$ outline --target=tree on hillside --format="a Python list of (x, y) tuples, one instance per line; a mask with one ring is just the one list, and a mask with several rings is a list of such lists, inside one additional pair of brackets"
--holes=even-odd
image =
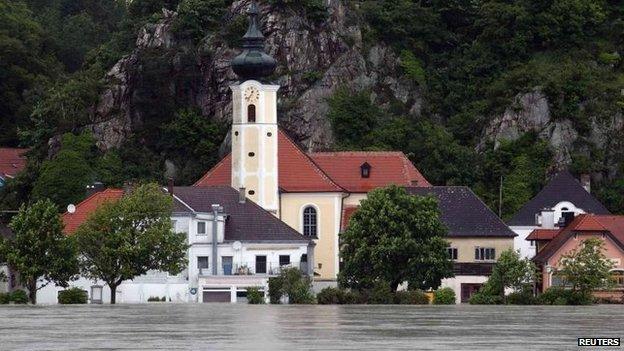
[(436, 200), (430, 197), (411, 196), (402, 188), (395, 185), (370, 192), (350, 221), (348, 229), (341, 236), (341, 256), (345, 265), (338, 276), (341, 285), (356, 289), (369, 289), (380, 283), (388, 283), (394, 292), (402, 282), (407, 281), (410, 288), (428, 289), (438, 287), (442, 279), (452, 276), (452, 263), (449, 259), (447, 251), (448, 243), (443, 239), (447, 232), (440, 218), (440, 214)]
[(0, 241), (0, 253), (6, 260), (9, 266), (13, 267), (19, 275), (20, 282), (28, 289), (30, 302), (36, 304), (36, 291), (53, 282), (58, 286), (67, 287), (69, 282), (78, 272), (78, 264), (75, 246), (71, 239), (66, 237), (63, 232), (63, 225), (56, 206), (49, 200), (41, 200), (28, 207), (23, 204), (18, 213), (12, 220), (9, 225), (14, 233), (14, 237)]
[(610, 271), (613, 267), (613, 262), (607, 259), (604, 253), (605, 249), (605, 245), (603, 241), (597, 238), (590, 238), (583, 241), (580, 248), (574, 249), (570, 251), (561, 257), (559, 263), (559, 268), (556, 273), (563, 281), (566, 286), (570, 286), (574, 292), (589, 293), (594, 290), (602, 288), (606, 288), (610, 286)]
[(170, 217), (172, 206), (171, 197), (163, 193), (157, 184), (147, 184), (139, 187), (117, 202), (104, 203), (96, 211), (76, 232), (75, 236), (80, 254), (79, 259), (82, 272), (87, 278), (104, 280), (111, 290), (111, 304), (115, 303), (117, 287), (124, 281), (144, 274), (151, 270), (159, 270), (174, 274), (180, 273), (186, 266), (186, 235), (173, 232)]

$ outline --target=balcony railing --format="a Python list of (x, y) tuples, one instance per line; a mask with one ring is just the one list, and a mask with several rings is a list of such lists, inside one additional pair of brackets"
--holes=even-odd
[[(255, 263), (249, 264), (220, 265), (217, 270), (217, 275), (222, 276), (245, 276), (254, 275), (273, 276), (278, 275), (286, 268), (291, 268), (295, 267), (301, 270), (305, 274), (307, 274), (308, 266), (307, 262), (290, 263), (285, 265), (280, 265), (276, 263), (267, 262), (266, 269), (259, 272), (256, 271)], [(202, 268), (198, 270), (200, 276), (212, 276), (213, 272), (212, 268)]]

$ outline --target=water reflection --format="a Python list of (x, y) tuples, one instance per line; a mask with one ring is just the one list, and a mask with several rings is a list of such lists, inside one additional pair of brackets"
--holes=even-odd
[(248, 350), (291, 350), (295, 348), (305, 350), (381, 350), (386, 349), (409, 350), (417, 349), (426, 350), (563, 350), (576, 349), (576, 338), (597, 336), (622, 337), (624, 329), (624, 306), (559, 307), (529, 306), (502, 307), (498, 306), (278, 306), (145, 304), (147, 305), (22, 307), (18, 306), (1, 307), (0, 350), (72, 350), (95, 349), (124, 350), (221, 350), (225, 349)]

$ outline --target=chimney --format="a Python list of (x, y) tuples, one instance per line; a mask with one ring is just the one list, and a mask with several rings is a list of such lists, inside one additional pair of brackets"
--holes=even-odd
[(169, 177), (168, 180), (168, 187), (167, 187), (169, 195), (173, 196), (174, 194), (174, 179), (171, 177)]
[(87, 197), (104, 190), (104, 184), (101, 182), (97, 181), (86, 186), (86, 193)]
[(554, 210), (552, 209), (546, 208), (541, 211), (540, 216), (541, 221), (540, 226), (544, 229), (554, 229), (555, 227), (554, 214)]
[(246, 193), (246, 188), (242, 187), (240, 188), (239, 189), (239, 203), (245, 203), (246, 201), (246, 196), (245, 191)]
[(581, 174), (580, 179), (581, 184), (585, 190), (589, 193), (591, 193), (591, 179), (590, 174)]

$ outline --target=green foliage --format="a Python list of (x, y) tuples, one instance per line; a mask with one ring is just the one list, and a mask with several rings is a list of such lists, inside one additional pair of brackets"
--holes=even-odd
[(183, 37), (190, 38), (196, 41), (201, 40), (204, 36), (213, 31), (218, 30), (223, 23), (223, 18), (226, 13), (226, 1), (222, 0), (181, 0), (177, 9), (178, 15), (174, 24), (174, 30)]
[(397, 304), (424, 305), (429, 304), (429, 299), (423, 291), (419, 290), (410, 290), (406, 291), (396, 291), (394, 298), (394, 303)]
[(172, 207), (172, 198), (161, 191), (157, 184), (146, 184), (138, 187), (117, 202), (108, 202), (101, 205), (78, 229), (74, 235), (80, 251), (80, 264), (82, 273), (85, 277), (104, 280), (111, 289), (111, 303), (115, 303), (115, 290), (124, 281), (146, 273), (150, 270), (157, 270), (176, 275), (186, 267), (186, 236), (172, 231), (170, 215)]
[(251, 304), (264, 304), (265, 302), (264, 293), (260, 291), (261, 290), (257, 287), (248, 287), (247, 290), (247, 295), (248, 303)]
[(455, 293), (453, 289), (448, 287), (444, 287), (446, 288), (441, 288), (435, 291), (434, 294), (433, 304), (443, 304), (441, 305), (455, 304), (456, 298), (456, 297)]
[(11, 294), (9, 293), (0, 293), (0, 304), (7, 304), (9, 303), (11, 298)]
[[(12, 302), (16, 304), (27, 304), (29, 301), (29, 297), (25, 290), (18, 289), (10, 293), (10, 302)], [(34, 301), (30, 300), (31, 303), (35, 303)]]
[(538, 303), (539, 301), (534, 295), (532, 290), (529, 288), (524, 288), (524, 289), (514, 292), (506, 296), (506, 303), (512, 305), (533, 305)]
[(58, 292), (58, 304), (86, 304), (88, 300), (88, 295), (87, 291), (81, 289), (76, 287), (68, 289)]
[(403, 281), (408, 281), (410, 288), (426, 289), (439, 286), (443, 278), (452, 276), (452, 264), (446, 251), (448, 245), (444, 238), (446, 231), (441, 221), (437, 202), (433, 198), (407, 195), (405, 189), (395, 186), (377, 189), (370, 192), (350, 221), (350, 225), (341, 238), (342, 242), (341, 255), (344, 261), (344, 266), (338, 277), (341, 286), (357, 289), (369, 289), (380, 283), (388, 284), (393, 292)]
[(406, 75), (406, 76), (415, 81), (421, 85), (425, 85), (426, 81), (425, 71), (421, 62), (421, 61), (417, 59), (413, 53), (407, 50), (402, 50), (400, 58), (400, 64)]
[(201, 115), (199, 111), (194, 109), (182, 109), (176, 115), (174, 120), (162, 127), (163, 132), (162, 145), (161, 149), (165, 152), (169, 159), (173, 161), (180, 169), (175, 179), (182, 183), (192, 183), (198, 179), (213, 165), (218, 161), (220, 142), (225, 136), (227, 132), (227, 126), (222, 123), (213, 122)]
[(283, 281), (282, 277), (270, 277), (268, 281), (269, 293), (269, 299), (271, 304), (281, 304), (281, 299), (284, 293), (283, 290)]
[(346, 86), (338, 89), (328, 101), (330, 110), (327, 117), (331, 121), (334, 134), (338, 142), (338, 146), (345, 149), (365, 145), (371, 141), (366, 139), (377, 126), (378, 122), (378, 117), (381, 113), (380, 108), (373, 104), (370, 98), (370, 93), (365, 91), (357, 93), (351, 92)]
[(309, 304), (314, 303), (314, 296), (311, 290), (311, 279), (300, 270), (294, 267), (292, 268), (286, 268), (281, 271), (279, 276), (269, 278), (269, 296), (271, 304), (279, 304), (282, 296), (287, 296), (290, 304)]
[(325, 305), (330, 304), (340, 304), (341, 299), (344, 291), (342, 289), (330, 287), (327, 287), (323, 289), (316, 295), (317, 303)]
[(573, 292), (590, 293), (594, 290), (609, 287), (611, 282), (611, 278), (610, 271), (613, 267), (613, 263), (605, 256), (604, 251), (606, 250), (604, 241), (598, 238), (589, 238), (582, 242), (580, 249), (574, 249), (562, 256), (559, 262), (559, 268), (556, 273), (563, 280), (565, 285), (571, 287)]
[(536, 268), (533, 262), (527, 258), (521, 258), (519, 252), (512, 249), (508, 249), (503, 251), (498, 259), (488, 280), (479, 292), (486, 294), (497, 295), (505, 301), (505, 289), (513, 289), (517, 291), (530, 291), (536, 277)]
[(377, 282), (369, 289), (364, 292), (364, 300), (369, 304), (395, 304), (395, 293), (387, 282)]
[[(36, 291), (49, 283), (54, 283), (59, 286), (67, 287), (69, 282), (78, 272), (75, 246), (72, 240), (63, 234), (63, 224), (56, 206), (49, 200), (41, 200), (29, 206), (22, 205), (17, 215), (13, 217), (9, 225), (14, 233), (13, 239), (3, 239), (0, 243), (0, 256), (4, 257), (8, 265), (12, 267), (18, 274), (23, 285), (28, 289), (30, 302), (36, 304)], [(38, 282), (45, 283), (38, 286)]]
[(559, 287), (551, 287), (537, 297), (537, 303), (545, 305), (589, 305), (595, 303), (595, 299), (590, 292), (575, 291), (566, 289)]
[(278, 8), (289, 8), (296, 11), (300, 11), (304, 14), (306, 18), (316, 23), (320, 23), (326, 19), (328, 15), (327, 9), (323, 0), (269, 0), (268, 2)]
[(492, 305), (503, 304), (503, 300), (501, 296), (497, 295), (494, 295), (486, 293), (479, 291), (471, 296), (469, 300), (470, 305), (471, 304), (478, 305)]
[(161, 300), (161, 298), (157, 296), (150, 296), (149, 298), (148, 296), (147, 302), (160, 302), (165, 301), (165, 300), (164, 296)]

